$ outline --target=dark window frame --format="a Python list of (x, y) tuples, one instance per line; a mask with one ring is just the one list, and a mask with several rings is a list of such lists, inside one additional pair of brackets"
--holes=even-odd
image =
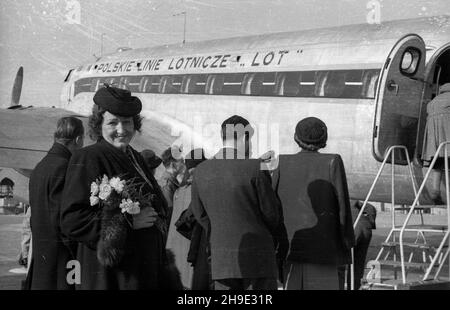
[[(399, 69), (400, 73), (404, 75), (409, 77), (414, 76), (417, 72), (420, 66), (420, 63), (422, 55), (421, 50), (415, 47), (409, 46), (403, 51), (402, 55), (401, 60), (399, 63)], [(409, 52), (412, 56), (412, 64), (406, 69), (402, 69), (403, 60), (407, 52)], [(407, 71), (414, 63), (415, 61), (415, 67), (413, 72), (409, 72)], [(414, 53), (418, 54), (414, 55)], [(415, 57), (414, 56), (417, 56), (417, 58)]]
[[(90, 77), (80, 79), (74, 82), (75, 86), (74, 94), (76, 95), (82, 92), (86, 92), (86, 88), (80, 91), (80, 86), (86, 87), (90, 84), (90, 89), (92, 93), (92, 82), (99, 80), (101, 84), (112, 79), (114, 83), (123, 82), (132, 78), (139, 81), (139, 85), (134, 86), (133, 92), (140, 93), (149, 93), (195, 95), (248, 96), (306, 98), (364, 99), (374, 99), (377, 91), (380, 69), (352, 69), (348, 70), (320, 70), (298, 71), (241, 72), (225, 73), (214, 73), (208, 74), (204, 73), (192, 74), (164, 75), (135, 75)], [(344, 74), (344, 80), (339, 82), (343, 88), (340, 92), (339, 96), (325, 95), (325, 89), (330, 76), (340, 75)], [(286, 92), (286, 80), (290, 77), (294, 77), (299, 81), (287, 80), (291, 89), (295, 85), (297, 91)], [(196, 77), (204, 81), (200, 89), (189, 84), (195, 82)], [(347, 89), (354, 86), (347, 83), (362, 83), (356, 86), (357, 90), (352, 92)], [(371, 92), (369, 84), (375, 76), (377, 76)], [(350, 77), (351, 81), (347, 81), (347, 76), (359, 76), (361, 81)], [(229, 78), (231, 84), (240, 82), (240, 85), (225, 85)], [(342, 96), (346, 91), (353, 94), (350, 96)], [(232, 91), (223, 89), (228, 86)], [(314, 90), (306, 88), (313, 86)], [(177, 85), (173, 85), (175, 78)], [(312, 79), (311, 73), (314, 77), (314, 83)], [(304, 85), (301, 83), (313, 83)]]

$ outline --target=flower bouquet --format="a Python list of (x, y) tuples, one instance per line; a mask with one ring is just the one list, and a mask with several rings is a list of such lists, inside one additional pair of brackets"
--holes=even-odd
[(113, 177), (110, 179), (105, 175), (91, 184), (90, 206), (101, 209), (101, 227), (100, 238), (97, 245), (97, 257), (99, 261), (103, 266), (112, 267), (117, 266), (120, 262), (124, 254), (128, 232), (133, 227), (131, 215), (140, 213), (141, 208), (150, 207), (153, 194), (143, 194), (142, 190), (145, 182), (136, 182), (136, 177), (125, 181), (119, 177)]

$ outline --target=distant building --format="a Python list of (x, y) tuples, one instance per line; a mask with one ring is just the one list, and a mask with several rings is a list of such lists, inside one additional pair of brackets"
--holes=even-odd
[(5, 213), (6, 208), (10, 208), (12, 209), (16, 206), (20, 204), (28, 205), (29, 194), (29, 190), (28, 186), (29, 182), (29, 178), (20, 173), (14, 169), (8, 168), (4, 168), (0, 167), (0, 213)]

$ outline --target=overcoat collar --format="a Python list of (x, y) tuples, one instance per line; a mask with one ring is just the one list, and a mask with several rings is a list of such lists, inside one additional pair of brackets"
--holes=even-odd
[(72, 154), (68, 148), (63, 145), (59, 143), (55, 142), (52, 146), (48, 152), (48, 154), (50, 154), (65, 158), (66, 159), (70, 159), (70, 158)]
[[(105, 140), (101, 139), (98, 143), (101, 148), (105, 150), (105, 154), (107, 154), (112, 157), (124, 166), (127, 167), (128, 172), (129, 171), (134, 171), (136, 170), (133, 165), (130, 158), (129, 157), (126, 153), (115, 147)], [(129, 146), (131, 152), (135, 151)]]
[(302, 149), (302, 150), (297, 153), (298, 154), (302, 154), (306, 153), (313, 154), (319, 154), (319, 153), (318, 151), (314, 151)]

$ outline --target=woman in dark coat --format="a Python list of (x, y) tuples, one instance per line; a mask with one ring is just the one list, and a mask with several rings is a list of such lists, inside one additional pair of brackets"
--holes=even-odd
[[(81, 266), (81, 279), (76, 288), (83, 289), (161, 289), (163, 280), (162, 274), (165, 261), (164, 241), (167, 230), (167, 205), (153, 176), (144, 163), (141, 155), (128, 145), (134, 135), (141, 127), (141, 119), (139, 115), (142, 106), (138, 97), (133, 97), (129, 91), (107, 86), (97, 91), (94, 97), (93, 115), (89, 118), (90, 135), (98, 142), (74, 153), (69, 164), (65, 185), (61, 219), (62, 231), (70, 238), (79, 242), (77, 258)], [(141, 208), (140, 213), (132, 215), (126, 214), (128, 221), (121, 213), (120, 207), (106, 211), (105, 207), (100, 208), (98, 204), (91, 206), (90, 199), (91, 183), (104, 175), (124, 179), (135, 178), (136, 182), (144, 182), (143, 194), (150, 194), (151, 207)]]
[[(427, 104), (427, 119), (424, 138), (423, 159), (424, 160), (431, 163), (440, 144), (446, 141), (450, 141), (450, 83), (446, 83), (440, 87), (440, 94)], [(431, 186), (430, 195), (436, 204), (444, 204), (441, 195), (441, 184), (445, 185), (444, 178), (445, 161), (444, 154), (445, 147), (443, 147), (438, 155), (438, 157), (431, 173)]]
[(309, 117), (299, 122), (296, 127), (295, 140), (302, 150), (296, 154), (279, 156), (279, 168), (273, 174), (274, 181), (273, 185), (278, 194), (282, 204), (284, 220), (290, 244), (290, 248), (287, 259), (288, 263), (284, 270), (288, 273), (285, 278), (286, 289), (343, 289), (344, 281), (338, 274), (338, 267), (351, 263), (351, 249), (354, 245), (354, 235), (345, 170), (340, 156), (336, 154), (324, 154), (318, 153), (319, 149), (325, 147), (327, 139), (327, 129), (325, 124), (317, 118)]

